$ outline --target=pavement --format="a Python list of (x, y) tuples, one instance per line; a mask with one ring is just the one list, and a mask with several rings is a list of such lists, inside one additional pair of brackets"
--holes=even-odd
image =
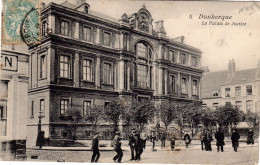
[[(40, 148), (38, 147), (27, 148), (27, 149), (36, 150), (49, 150), (68, 151), (92, 151), (91, 148), (90, 144), (89, 146), (77, 147), (65, 147), (47, 146), (43, 146), (42, 149), (38, 149)], [(201, 149), (201, 142), (198, 140), (193, 140), (189, 146), (187, 147), (190, 149)], [(181, 149), (186, 148), (185, 144), (183, 140), (176, 140), (175, 145), (176, 143), (175, 148), (177, 149)], [(100, 145), (99, 150), (102, 151), (114, 151), (114, 148), (108, 145), (106, 146), (102, 145), (102, 148)], [(130, 150), (128, 143), (126, 140), (122, 142), (122, 150), (125, 151)], [(161, 145), (160, 147), (161, 142), (160, 141), (156, 141), (155, 147), (157, 150), (161, 150)], [(225, 143), (226, 145), (224, 146), (228, 147), (232, 147), (232, 143), (230, 140), (226, 140)], [(245, 147), (250, 146), (243, 142), (241, 142), (239, 143), (240, 147)], [(146, 145), (149, 148), (151, 148), (152, 143), (148, 141), (147, 140)], [(166, 141), (166, 149), (168, 145), (169, 150), (170, 148), (170, 141)], [(213, 141), (211, 146), (215, 146), (217, 142)], [(258, 142), (256, 139), (256, 144), (258, 144)]]

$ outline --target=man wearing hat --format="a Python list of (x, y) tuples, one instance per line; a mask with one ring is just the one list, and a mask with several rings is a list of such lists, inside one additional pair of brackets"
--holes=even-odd
[(121, 143), (120, 132), (118, 131), (117, 130), (116, 135), (114, 138), (114, 149), (117, 153), (117, 154), (113, 159), (116, 164), (116, 160), (118, 163), (122, 163), (121, 162), (123, 156), (123, 153), (121, 147)]
[(100, 133), (96, 132), (92, 142), (92, 148), (93, 154), (91, 160), (91, 162), (98, 162), (98, 160), (100, 156), (99, 147), (98, 149), (99, 143), (99, 134)]
[(130, 130), (132, 131), (130, 136), (129, 137), (129, 144), (131, 153), (131, 157), (130, 161), (135, 160), (135, 153), (134, 155), (135, 147), (135, 142), (134, 135), (136, 134), (136, 130), (134, 129)]

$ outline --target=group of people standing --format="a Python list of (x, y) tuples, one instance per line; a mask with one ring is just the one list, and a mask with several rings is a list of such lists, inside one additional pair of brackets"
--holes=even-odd
[[(200, 137), (201, 143), (201, 149), (204, 150), (204, 145), (206, 151), (212, 151), (211, 143), (213, 140), (211, 132), (209, 130), (205, 130), (201, 133)], [(220, 127), (219, 127), (217, 132), (215, 133), (215, 137), (216, 141), (217, 151), (220, 152), (218, 151), (224, 152), (224, 147), (225, 143), (224, 141), (225, 137), (223, 132), (222, 131)], [(239, 142), (240, 136), (236, 129), (233, 129), (232, 132), (231, 139), (232, 143), (232, 147), (233, 147), (235, 152), (237, 152), (237, 148), (239, 147)], [(248, 133), (247, 144), (251, 143), (254, 144), (253, 135), (253, 131), (251, 128)]]

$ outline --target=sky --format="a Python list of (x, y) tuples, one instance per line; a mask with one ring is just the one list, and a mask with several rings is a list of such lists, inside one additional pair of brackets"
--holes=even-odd
[[(116, 18), (120, 19), (123, 13), (129, 14), (136, 13), (142, 6), (144, 4), (151, 14), (154, 21), (164, 20), (164, 26), (168, 37), (173, 38), (184, 36), (184, 43), (194, 47), (198, 48), (203, 52), (201, 62), (203, 67), (206, 66), (212, 71), (227, 70), (229, 60), (234, 58), (236, 65), (236, 70), (255, 68), (257, 64), (257, 60), (260, 60), (260, 2), (205, 2), (199, 1), (195, 2), (187, 1), (150, 1), (106, 0), (87, 0), (86, 2), (90, 5), (90, 9), (110, 16)], [(200, 14), (206, 15), (227, 16), (232, 16), (232, 18), (223, 23), (241, 22), (246, 23), (246, 26), (208, 25), (202, 25), (202, 22), (216, 21), (217, 20), (199, 19)], [(55, 0), (55, 3), (60, 4), (66, 0)], [(41, 0), (47, 4), (52, 0)], [(68, 2), (75, 3), (75, 0), (67, 0)], [(192, 18), (188, 17), (192, 14)]]

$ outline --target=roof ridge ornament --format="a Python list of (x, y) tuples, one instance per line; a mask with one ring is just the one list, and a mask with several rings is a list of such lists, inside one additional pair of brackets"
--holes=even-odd
[(146, 9), (145, 3), (143, 3), (143, 7), (141, 7)]

